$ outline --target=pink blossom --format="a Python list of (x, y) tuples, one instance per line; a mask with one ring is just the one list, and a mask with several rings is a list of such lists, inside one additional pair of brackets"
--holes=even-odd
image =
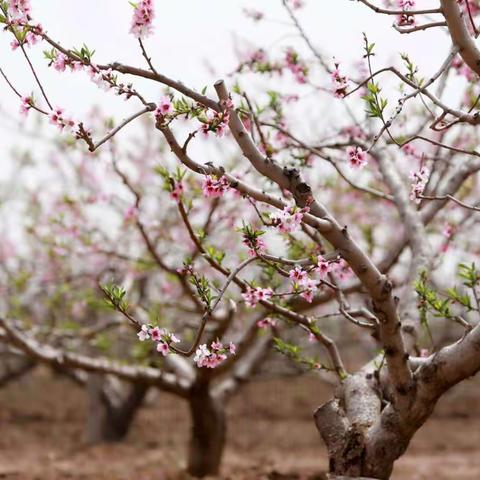
[(277, 131), (275, 134), (274, 138), (281, 148), (284, 148), (290, 144), (290, 138), (285, 133), (281, 131)]
[(229, 97), (225, 100), (222, 100), (220, 103), (222, 110), (219, 112), (209, 110), (206, 115), (206, 118), (202, 120), (203, 124), (200, 129), (204, 136), (208, 136), (209, 132), (214, 132), (216, 136), (221, 137), (225, 136), (227, 129), (228, 124), (230, 117), (230, 113), (234, 106), (232, 101)]
[(168, 344), (163, 341), (159, 341), (157, 345), (156, 350), (164, 356), (168, 355), (169, 351), (170, 353), (170, 348)]
[(15, 39), (10, 42), (10, 46), (13, 51), (17, 49), (20, 45), (20, 43)]
[[(397, 16), (397, 26), (415, 26), (415, 17), (406, 13)], [(401, 10), (406, 11), (413, 9), (415, 6), (415, 0), (397, 0), (397, 5)]]
[(88, 66), (86, 71), (92, 81), (93, 81), (94, 78), (99, 72), (98, 68), (94, 65), (92, 64)]
[(293, 280), (300, 285), (302, 285), (308, 280), (308, 276), (307, 272), (297, 265), (295, 268), (289, 271), (289, 278)]
[(49, 113), (49, 123), (56, 125), (61, 132), (65, 128), (72, 130), (76, 125), (74, 121), (64, 116), (64, 109), (60, 107), (56, 107)]
[(353, 276), (353, 272), (347, 262), (342, 258), (331, 264), (332, 272), (333, 273), (338, 276), (341, 280), (345, 280), (348, 279)]
[(70, 64), (70, 68), (75, 72), (83, 70), (85, 67), (85, 65), (80, 61), (72, 61)]
[(26, 36), (25, 39), (26, 44), (29, 46), (36, 45), (34, 44), (38, 43), (40, 37), (33, 32), (31, 31), (29, 31)]
[(222, 122), (218, 124), (215, 130), (215, 132), (216, 136), (220, 138), (225, 136), (227, 131), (227, 126), (225, 122)]
[(194, 357), (194, 361), (198, 367), (214, 368), (227, 359), (227, 354), (235, 355), (236, 351), (236, 347), (234, 343), (230, 342), (226, 348), (220, 341), (213, 341), (209, 349), (206, 344), (200, 345), (197, 349)]
[(110, 69), (104, 70), (103, 72), (97, 69), (97, 67), (89, 66), (87, 70), (92, 82), (96, 84), (98, 87), (104, 91), (110, 90), (113, 86), (111, 82), (112, 80), (112, 70)]
[(304, 280), (302, 286), (304, 290), (300, 295), (303, 298), (309, 303), (311, 303), (313, 299), (313, 295), (317, 289), (317, 285), (315, 280), (308, 278)]
[(416, 158), (418, 155), (414, 147), (410, 144), (407, 144), (402, 147), (402, 151), (408, 156), (410, 156)]
[(163, 336), (165, 332), (164, 330), (159, 328), (160, 327), (153, 327), (149, 332), (151, 336), (152, 340), (152, 341), (157, 342), (161, 341), (162, 337)]
[(317, 265), (315, 269), (315, 271), (319, 274), (321, 279), (325, 279), (332, 270), (331, 264), (327, 261), (325, 260), (323, 256), (319, 255), (317, 258)]
[(60, 52), (58, 52), (56, 56), (55, 60), (53, 63), (54, 68), (58, 71), (63, 72), (66, 68), (67, 56)]
[(137, 335), (140, 341), (145, 341), (150, 339), (156, 344), (156, 350), (160, 353), (165, 356), (171, 352), (171, 343), (178, 343), (180, 340), (172, 333), (164, 329), (157, 326), (153, 327), (143, 324), (141, 328)]
[(269, 317), (267, 317), (258, 321), (257, 322), (257, 327), (262, 329), (266, 329), (270, 327), (274, 327), (276, 324), (276, 320)]
[(230, 187), (229, 183), (226, 177), (222, 176), (220, 179), (216, 180), (208, 174), (204, 180), (202, 186), (202, 190), (205, 197), (209, 197), (214, 198), (222, 197), (224, 194)]
[(149, 328), (147, 325), (143, 324), (140, 331), (137, 334), (138, 337), (140, 341), (145, 341), (149, 339), (150, 337)]
[(174, 200), (178, 202), (180, 200), (181, 196), (184, 192), (184, 188), (182, 183), (181, 182), (177, 182), (175, 185), (175, 186), (170, 193), (170, 197)]
[(172, 105), (171, 100), (169, 96), (166, 95), (161, 97), (154, 113), (156, 120), (160, 119), (171, 112), (173, 108)]
[(153, 0), (141, 0), (136, 4), (134, 8), (134, 12), (131, 24), (130, 33), (134, 35), (136, 38), (141, 39), (146, 37), (152, 35), (153, 31), (152, 23), (155, 16), (154, 8), (153, 4)]
[(342, 75), (339, 69), (339, 64), (335, 64), (335, 68), (331, 74), (332, 84), (332, 89), (335, 97), (339, 98), (343, 98), (347, 95), (348, 81), (348, 76)]
[(18, 20), (24, 22), (28, 21), (28, 17), (31, 12), (30, 0), (11, 0), (8, 2), (8, 13), (14, 18), (12, 19)]
[(258, 302), (272, 298), (273, 292), (271, 288), (266, 288), (264, 289), (259, 287), (255, 288), (247, 287), (247, 291), (244, 293), (242, 293), (242, 297), (244, 298), (246, 305), (252, 308), (256, 306)]
[(290, 4), (293, 9), (299, 9), (303, 7), (304, 5), (304, 1), (302, 0), (288, 0)]
[(449, 223), (446, 223), (444, 226), (442, 233), (445, 237), (450, 238), (452, 237), (455, 232), (455, 226)]
[(306, 65), (300, 60), (298, 54), (292, 47), (287, 49), (285, 60), (286, 67), (291, 71), (295, 78), (298, 83), (302, 84), (306, 83), (306, 79), (308, 72)]
[(22, 115), (27, 116), (33, 104), (33, 98), (30, 96), (24, 96), (20, 98), (22, 102), (20, 106), (20, 112)]
[(366, 152), (359, 146), (351, 146), (347, 148), (347, 153), (350, 167), (359, 169), (363, 168), (368, 164)]
[(260, 238), (258, 237), (250, 238), (252, 237), (247, 237), (245, 236), (242, 242), (245, 245), (249, 248), (248, 253), (249, 256), (253, 257), (257, 255), (258, 254), (262, 254), (266, 252), (266, 245), (264, 241)]
[(274, 225), (278, 227), (281, 232), (286, 233), (290, 233), (296, 231), (299, 227), (302, 221), (304, 213), (308, 212), (308, 209), (298, 209), (295, 207), (290, 207), (286, 206), (282, 211), (272, 217), (272, 221)]

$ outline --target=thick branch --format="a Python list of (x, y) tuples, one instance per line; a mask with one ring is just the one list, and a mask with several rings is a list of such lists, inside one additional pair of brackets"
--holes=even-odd
[(68, 352), (45, 345), (40, 344), (24, 332), (14, 326), (8, 321), (0, 317), (0, 325), (6, 332), (11, 342), (29, 356), (34, 359), (53, 366), (58, 365), (68, 368), (77, 368), (85, 371), (112, 374), (129, 381), (139, 383), (160, 387), (164, 390), (183, 396), (187, 395), (187, 390), (189, 386), (187, 382), (179, 380), (175, 375), (163, 372), (157, 369), (148, 367), (137, 367), (126, 365), (104, 358), (92, 358), (84, 355)]

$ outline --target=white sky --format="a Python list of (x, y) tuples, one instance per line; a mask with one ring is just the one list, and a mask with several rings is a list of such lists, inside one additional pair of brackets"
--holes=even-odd
[[(156, 67), (161, 72), (200, 90), (205, 85), (211, 85), (220, 77), (226, 77), (236, 64), (234, 44), (250, 44), (266, 48), (296, 42), (294, 30), (282, 23), (288, 20), (280, 0), (156, 0), (156, 35), (147, 39), (146, 45)], [(370, 40), (376, 44), (378, 66), (393, 62), (400, 52), (408, 52), (427, 75), (436, 71), (448, 52), (447, 36), (437, 29), (410, 35), (401, 36), (391, 28), (393, 18), (375, 14), (364, 6), (352, 0), (306, 0), (307, 7), (299, 13), (300, 20), (316, 45), (330, 56), (334, 56), (346, 65), (362, 56), (362, 31), (367, 32)], [(51, 36), (67, 47), (79, 46), (83, 43), (96, 50), (95, 61), (103, 64), (116, 60), (145, 67), (136, 40), (128, 33), (132, 9), (126, 0), (32, 0), (33, 14)], [(79, 120), (96, 102), (119, 120), (138, 109), (138, 105), (124, 102), (112, 94), (106, 94), (88, 81), (85, 74), (59, 73), (46, 66), (40, 45), (30, 49), (31, 58), (53, 103), (63, 107)], [(0, 156), (0, 180), (7, 164), (9, 147), (25, 143), (25, 139), (19, 136), (23, 127), (19, 127), (18, 101), (0, 78), (0, 137), (3, 141)], [(35, 89), (33, 79), (19, 50), (12, 52), (9, 46), (10, 36), (2, 31), (0, 35), (0, 64), (20, 92), (28, 93)], [(273, 21), (254, 23), (242, 14), (243, 7), (254, 8), (262, 11)], [(159, 84), (139, 82), (139, 87), (149, 101), (157, 101), (160, 91)], [(423, 0), (422, 7), (435, 6), (435, 1)], [(35, 118), (29, 118), (27, 128), (35, 128)], [(322, 116), (322, 102), (318, 103), (317, 113)], [(321, 83), (328, 85), (330, 80), (325, 78)]]

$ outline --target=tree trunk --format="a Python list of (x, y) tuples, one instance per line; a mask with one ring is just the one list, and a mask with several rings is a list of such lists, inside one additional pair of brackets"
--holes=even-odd
[(107, 442), (118, 442), (124, 439), (128, 432), (136, 413), (141, 405), (148, 389), (147, 386), (139, 384), (127, 385), (119, 392), (115, 392), (108, 388), (107, 379), (103, 375), (91, 374), (88, 379), (87, 386), (89, 401), (86, 430), (87, 443), (91, 444), (95, 444)]
[(203, 477), (207, 475), (215, 475), (218, 473), (225, 443), (226, 433), (226, 417), (224, 405), (217, 399), (211, 395), (208, 382), (199, 382), (194, 384), (190, 392), (189, 402), (192, 422), (192, 427), (189, 451), (188, 468), (188, 473), (196, 477)]
[(343, 388), (344, 398), (336, 398), (321, 406), (315, 413), (315, 423), (328, 449), (330, 478), (337, 480), (342, 479), (363, 479), (388, 480), (392, 473), (394, 462), (404, 454), (414, 433), (420, 428), (433, 411), (435, 400), (420, 408), (413, 406), (405, 415), (400, 415), (390, 403), (380, 410), (379, 402), (374, 401), (374, 395), (369, 395), (359, 382), (352, 378), (351, 384), (356, 388), (348, 390), (349, 378)]

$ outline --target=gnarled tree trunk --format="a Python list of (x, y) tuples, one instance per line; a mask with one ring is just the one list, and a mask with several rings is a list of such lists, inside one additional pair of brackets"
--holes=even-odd
[[(328, 449), (329, 461), (329, 474), (335, 479), (344, 477), (357, 479), (366, 477), (370, 479), (389, 480), (395, 461), (405, 453), (412, 437), (430, 416), (439, 397), (455, 383), (436, 378), (437, 371), (445, 364), (441, 355), (437, 355), (431, 362), (426, 362), (414, 372), (413, 383), (410, 390), (403, 392), (397, 392), (397, 396), (393, 396), (389, 389), (380, 383), (381, 375), (373, 375), (364, 370), (347, 378), (337, 390), (335, 398), (318, 408), (315, 414), (315, 423)], [(399, 395), (404, 395), (405, 399), (401, 400), (401, 408), (397, 404)]]
[(225, 443), (226, 433), (226, 414), (224, 405), (219, 399), (214, 397), (210, 390), (210, 383), (199, 381), (192, 386), (189, 398), (189, 402), (192, 424), (188, 463), (188, 472), (195, 477), (203, 477), (207, 475), (214, 475), (218, 473)]
[(117, 388), (115, 389), (108, 385), (108, 378), (102, 375), (96, 374), (90, 374), (87, 383), (87, 387), (89, 402), (86, 430), (87, 443), (94, 444), (108, 442), (117, 442), (123, 440), (127, 434), (137, 411), (141, 405), (149, 387), (141, 384), (123, 385), (121, 389)]

